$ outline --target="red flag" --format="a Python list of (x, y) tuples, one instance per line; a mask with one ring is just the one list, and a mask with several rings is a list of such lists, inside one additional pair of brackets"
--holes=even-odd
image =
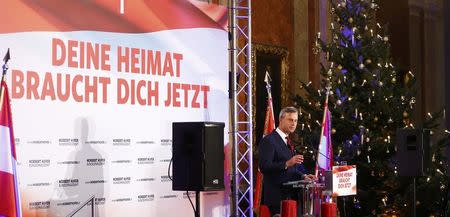
[[(269, 79), (270, 79), (268, 74), (266, 71), (265, 81), (267, 85), (266, 86), (268, 94), (266, 113), (264, 125), (263, 137), (271, 133), (275, 128), (275, 123), (273, 107), (271, 91), (271, 86), (270, 88)], [(256, 175), (256, 179), (253, 208), (257, 211), (256, 212), (261, 214), (258, 216), (262, 217), (266, 216), (269, 217), (270, 215), (267, 207), (262, 207), (260, 206), (261, 202), (262, 188), (263, 175), (259, 169), (258, 170)]]
[(270, 83), (271, 79), (268, 73), (269, 72), (266, 72), (264, 81), (266, 82), (266, 87), (268, 96), (267, 103), (266, 113), (265, 120), (263, 135), (263, 137), (271, 133), (275, 128), (275, 123), (273, 107), (271, 91), (271, 87)]
[(265, 122), (264, 127), (263, 136), (265, 136), (271, 133), (275, 128), (275, 124), (273, 108), (272, 99), (270, 94), (269, 97), (267, 101), (267, 106), (266, 111)]
[(0, 112), (0, 199), (0, 216), (17, 217), (21, 217), (21, 212), (18, 186), (16, 168), (16, 154), (13, 131), (13, 128), (11, 116), (11, 111), (9, 99), (8, 89), (5, 81), (2, 81), (1, 85)]

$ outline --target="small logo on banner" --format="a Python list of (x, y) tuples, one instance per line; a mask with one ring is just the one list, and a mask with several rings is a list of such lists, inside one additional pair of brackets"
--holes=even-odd
[(35, 202), (30, 202), (29, 205), (29, 209), (48, 209), (50, 206), (50, 201), (37, 201)]
[(121, 164), (129, 164), (133, 161), (129, 160), (115, 160), (113, 161), (112, 162), (112, 163)]
[(159, 198), (161, 199), (171, 199), (176, 198), (179, 196), (177, 195), (164, 195)]
[(103, 158), (95, 158), (91, 159), (86, 159), (86, 165), (89, 166), (103, 166), (105, 163), (105, 159)]
[(32, 159), (34, 160), (29, 160), (29, 167), (46, 167), (50, 166), (51, 161), (49, 160), (51, 159)]
[(150, 182), (155, 181), (155, 178), (140, 178), (142, 179), (138, 179), (135, 181), (140, 182)]
[(66, 138), (61, 138), (57, 141), (59, 141), (59, 146), (77, 146), (79, 143), (79, 139), (73, 138), (74, 139)]
[(131, 139), (113, 139), (113, 146), (129, 146), (131, 143)]
[(57, 162), (57, 164), (69, 165), (73, 165), (80, 164), (80, 161), (60, 161), (62, 162)]
[(131, 177), (114, 177), (113, 180), (113, 184), (130, 184), (131, 180)]
[(98, 205), (104, 205), (106, 200), (105, 201), (105, 197), (101, 197), (103, 198), (95, 198), (95, 204)]
[(164, 159), (160, 160), (160, 162), (170, 162), (172, 160), (170, 159)]
[(14, 141), (16, 146), (20, 145), (20, 138), (15, 138)]
[(41, 182), (37, 183), (31, 183), (26, 186), (33, 187), (40, 187), (45, 186), (49, 186), (52, 184), (49, 182)]
[(34, 140), (30, 141), (27, 141), (28, 144), (51, 144), (51, 141), (47, 140)]
[(62, 179), (64, 180), (59, 180), (58, 183), (59, 183), (59, 187), (74, 187), (79, 185), (79, 180), (77, 179)]
[(155, 194), (150, 194), (152, 195), (138, 195), (138, 202), (140, 202), (153, 201), (155, 196), (153, 195)]
[(161, 139), (161, 146), (171, 146), (172, 144), (172, 140), (170, 139)]
[(89, 180), (91, 181), (86, 181), (85, 184), (103, 184), (107, 182), (106, 180)]
[(136, 144), (155, 144), (155, 142), (153, 141), (137, 141)]
[(118, 199), (113, 199), (112, 202), (123, 202), (132, 201), (132, 198), (116, 198)]
[(161, 182), (171, 182), (170, 177), (168, 176), (161, 176)]
[(81, 203), (78, 201), (70, 201), (66, 202), (63, 202), (57, 203), (57, 206), (71, 206), (78, 205)]
[(138, 160), (138, 164), (153, 164), (154, 162), (154, 157), (148, 157), (144, 158), (140, 158), (136, 159)]
[(92, 141), (87, 141), (84, 143), (89, 144), (106, 144), (106, 141), (98, 140), (99, 141), (94, 140)]

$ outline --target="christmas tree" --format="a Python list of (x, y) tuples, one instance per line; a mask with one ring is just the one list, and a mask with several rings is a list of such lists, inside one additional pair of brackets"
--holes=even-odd
[[(332, 114), (332, 141), (334, 153), (334, 161), (357, 165), (358, 194), (354, 196), (339, 198), (338, 203), (341, 216), (412, 216), (413, 198), (413, 178), (402, 177), (398, 174), (395, 139), (397, 129), (406, 128), (431, 128), (434, 133), (445, 137), (446, 133), (439, 133), (437, 127), (442, 113), (430, 114), (424, 124), (418, 125), (411, 119), (415, 104), (415, 78), (412, 72), (398, 69), (393, 62), (390, 52), (389, 37), (386, 26), (378, 24), (375, 16), (379, 6), (375, 0), (331, 0), (331, 10), (330, 39), (322, 41), (319, 33), (314, 51), (325, 59), (321, 64), (321, 83), (318, 89), (309, 83), (302, 83), (304, 94), (295, 96), (294, 100), (299, 108), (299, 125), (297, 132), (303, 146), (308, 150), (307, 154), (314, 158), (316, 154), (310, 147), (318, 147), (323, 110), (327, 86), (330, 90), (328, 106)], [(417, 216), (438, 216), (444, 213), (447, 194), (446, 164), (443, 154), (443, 149), (448, 141), (444, 137), (431, 145), (432, 163), (429, 175), (416, 179)]]

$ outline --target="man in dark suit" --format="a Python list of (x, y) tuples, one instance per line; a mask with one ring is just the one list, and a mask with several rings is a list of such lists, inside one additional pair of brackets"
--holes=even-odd
[(296, 108), (292, 107), (286, 107), (281, 110), (279, 116), (279, 124), (277, 129), (262, 139), (259, 145), (259, 167), (264, 176), (263, 183), (263, 201), (262, 203), (268, 206), (272, 215), (280, 214), (280, 201), (289, 198), (298, 200), (298, 193), (293, 190), (294, 189), (283, 188), (282, 184), (286, 182), (301, 180), (301, 179), (310, 180), (315, 179), (315, 175), (308, 175), (302, 172), (302, 168), (303, 156), (295, 153), (294, 147), (290, 144), (289, 135), (295, 131), (298, 119), (298, 113)]

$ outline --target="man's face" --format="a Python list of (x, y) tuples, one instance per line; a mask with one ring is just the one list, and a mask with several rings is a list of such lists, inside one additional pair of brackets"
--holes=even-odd
[(298, 119), (298, 113), (285, 113), (283, 117), (281, 117), (279, 125), (280, 130), (289, 135), (289, 134), (294, 132), (296, 128)]

